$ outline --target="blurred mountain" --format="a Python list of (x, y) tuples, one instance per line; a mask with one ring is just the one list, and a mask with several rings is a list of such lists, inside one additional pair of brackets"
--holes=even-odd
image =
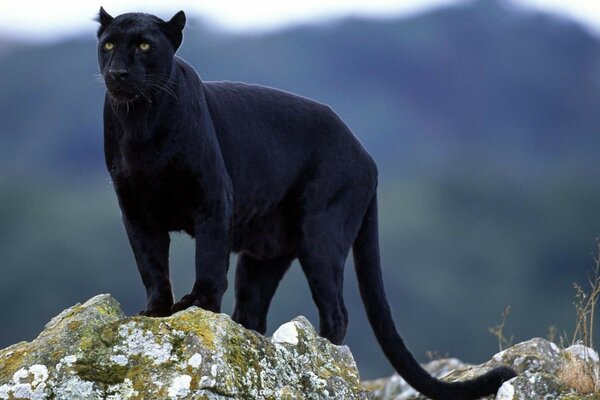
[[(322, 101), (332, 106), (355, 132), (380, 165), (382, 252), (387, 288), (403, 335), (420, 360), (427, 349), (447, 352), (473, 362), (485, 359), (494, 351), (494, 340), (485, 329), (497, 323), (506, 303), (513, 306), (508, 328), (520, 339), (544, 335), (550, 324), (568, 332), (572, 324), (572, 282), (586, 282), (600, 225), (600, 172), (596, 154), (600, 146), (600, 41), (575, 23), (514, 8), (500, 0), (479, 0), (405, 19), (368, 20), (350, 19), (318, 25), (301, 26), (267, 34), (237, 35), (210, 30), (197, 20), (189, 22), (180, 55), (194, 65), (205, 80), (237, 80), (273, 86)], [(143, 305), (143, 291), (120, 221), (119, 211), (103, 164), (102, 121), (103, 85), (99, 77), (93, 36), (45, 46), (0, 42), (0, 269), (0, 347), (32, 336), (48, 318), (68, 305), (101, 292), (112, 292), (131, 314)], [(352, 269), (348, 267), (347, 300), (351, 321), (348, 341), (365, 378), (390, 372), (372, 337), (356, 292)], [(284, 281), (273, 306), (271, 327), (303, 312), (317, 322), (303, 277), (296, 267)], [(173, 277), (178, 297), (184, 294), (193, 278), (192, 242), (176, 236), (172, 254)], [(29, 321), (18, 320), (16, 309), (35, 309)]]
[[(487, 0), (439, 10), (407, 20), (346, 20), (318, 26), (305, 26), (265, 35), (236, 36), (210, 31), (193, 21), (187, 29), (181, 56), (193, 63), (205, 80), (239, 80), (274, 86), (309, 96), (333, 105), (380, 161), (396, 165), (399, 157), (411, 162), (435, 151), (445, 155), (463, 151), (481, 151), (498, 162), (527, 157), (530, 162), (543, 167), (554, 159), (575, 158), (591, 162), (600, 139), (596, 132), (600, 119), (597, 105), (600, 101), (600, 49), (598, 41), (577, 25), (542, 15), (520, 13), (501, 2)], [(99, 118), (104, 89), (98, 75), (93, 37), (50, 46), (13, 49), (0, 74), (0, 119), (9, 123), (3, 127), (2, 160), (18, 157), (23, 163), (78, 170), (87, 174), (101, 158)]]

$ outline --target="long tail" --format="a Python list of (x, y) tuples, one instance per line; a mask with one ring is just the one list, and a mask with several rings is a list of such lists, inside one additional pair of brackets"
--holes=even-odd
[(353, 245), (353, 252), (359, 288), (369, 321), (377, 339), (385, 354), (398, 373), (415, 389), (434, 400), (463, 400), (476, 399), (488, 395), (495, 394), (502, 383), (516, 375), (512, 369), (505, 367), (496, 368), (477, 378), (467, 381), (448, 383), (434, 378), (419, 365), (405, 345), (395, 326), (390, 308), (385, 294), (380, 265), (378, 237), (377, 204), (375, 195), (367, 210), (357, 237)]

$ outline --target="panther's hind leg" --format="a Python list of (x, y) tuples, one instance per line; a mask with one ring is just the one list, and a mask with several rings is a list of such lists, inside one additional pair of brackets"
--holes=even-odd
[(235, 306), (232, 319), (247, 328), (258, 332), (264, 334), (266, 330), (268, 309), (279, 283), (289, 268), (293, 258), (291, 257), (283, 257), (270, 260), (262, 260), (254, 258), (246, 254), (241, 254), (238, 259), (236, 270), (235, 283)]
[(319, 312), (320, 328), (320, 335), (335, 344), (340, 344), (343, 340), (345, 336), (348, 323), (348, 317), (346, 308), (343, 299), (343, 270), (345, 257), (330, 257), (324, 258), (315, 254), (303, 254), (300, 260), (303, 270), (307, 278), (314, 302), (317, 306)]
[(305, 215), (302, 225), (302, 242), (298, 257), (303, 270), (307, 278), (313, 299), (319, 311), (320, 325), (320, 335), (337, 344), (341, 343), (345, 336), (348, 323), (348, 315), (343, 299), (343, 279), (344, 265), (353, 241), (354, 241), (364, 213), (364, 194), (355, 188), (341, 188), (326, 203), (316, 204)]

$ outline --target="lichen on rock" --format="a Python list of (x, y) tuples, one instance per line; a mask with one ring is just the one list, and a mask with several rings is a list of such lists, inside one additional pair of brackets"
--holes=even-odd
[[(34, 400), (217, 399), (351, 399), (420, 400), (424, 399), (399, 376), (360, 383), (358, 371), (350, 350), (345, 346), (336, 346), (320, 337), (305, 317), (299, 317), (283, 325), (269, 338), (245, 329), (223, 314), (216, 314), (193, 307), (166, 318), (126, 317), (118, 304), (110, 295), (99, 295), (82, 304), (78, 304), (62, 312), (48, 323), (42, 333), (31, 342), (21, 342), (0, 351), (0, 400), (30, 399)], [(563, 350), (553, 343), (538, 338), (521, 343), (495, 355), (491, 360), (478, 366), (466, 365), (455, 359), (433, 361), (425, 366), (430, 373), (447, 381), (460, 381), (476, 377), (500, 365), (512, 366), (520, 375), (503, 384), (497, 395), (485, 400), (527, 400), (531, 399), (586, 400), (600, 399), (600, 369), (598, 353), (579, 344)]]
[(33, 341), (19, 343), (0, 351), (0, 400), (23, 399), (87, 399), (274, 399), (369, 399), (372, 395), (361, 387), (357, 368), (347, 347), (334, 345), (319, 337), (306, 318), (300, 317), (288, 323), (270, 339), (245, 329), (223, 314), (216, 314), (193, 307), (166, 318), (126, 317), (115, 300), (108, 295), (99, 295), (82, 304), (76, 305), (62, 312), (48, 323), (44, 331)]

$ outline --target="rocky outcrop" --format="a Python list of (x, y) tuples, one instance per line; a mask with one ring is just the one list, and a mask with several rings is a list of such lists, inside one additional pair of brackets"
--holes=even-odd
[(69, 308), (51, 320), (39, 337), (30, 342), (21, 342), (0, 351), (0, 399), (71, 400), (111, 399), (369, 399), (373, 396), (361, 387), (355, 363), (347, 346), (336, 346), (318, 336), (306, 318), (299, 317), (281, 326), (270, 339), (245, 329), (223, 314), (215, 314), (193, 307), (167, 318), (126, 317), (115, 300), (108, 295), (99, 295), (82, 304)]
[[(563, 350), (553, 343), (541, 338), (535, 338), (512, 347), (495, 355), (490, 361), (478, 366), (466, 365), (455, 359), (434, 360), (425, 366), (430, 373), (447, 381), (467, 380), (480, 375), (499, 365), (508, 365), (515, 369), (519, 375), (503, 384), (496, 396), (490, 396), (485, 400), (559, 400), (600, 399), (600, 371), (597, 352), (582, 345), (575, 345)], [(363, 382), (364, 387), (372, 391), (377, 400), (422, 400), (426, 398), (418, 394), (397, 374), (389, 378)]]
[[(282, 325), (270, 339), (245, 329), (223, 314), (216, 314), (193, 307), (167, 318), (126, 317), (115, 300), (108, 295), (101, 295), (67, 309), (51, 320), (41, 334), (32, 342), (21, 342), (0, 351), (0, 400), (30, 399), (34, 400), (211, 399), (340, 399), (424, 400), (398, 376), (361, 383), (352, 355), (346, 346), (336, 346), (318, 336), (306, 318), (300, 317)], [(491, 396), (487, 400), (559, 400), (600, 399), (600, 369), (596, 352), (581, 345), (572, 346), (565, 350), (543, 339), (531, 339), (499, 353), (486, 363), (478, 366), (466, 365), (455, 359), (434, 360), (425, 367), (434, 375), (450, 381), (470, 379), (500, 365), (510, 365), (520, 374), (502, 386), (496, 396)]]

